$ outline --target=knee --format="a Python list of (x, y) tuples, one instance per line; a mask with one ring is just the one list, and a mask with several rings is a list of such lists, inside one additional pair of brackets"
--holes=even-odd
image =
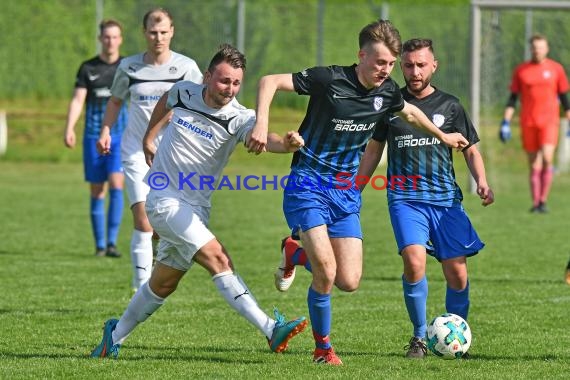
[(425, 263), (420, 260), (410, 260), (408, 261), (404, 261), (404, 278), (409, 282), (416, 282), (422, 279), (425, 275)]
[(411, 267), (405, 267), (404, 270), (404, 280), (409, 283), (415, 283), (421, 280), (425, 277), (425, 269), (423, 268)]
[(354, 276), (350, 278), (347, 278), (337, 277), (335, 284), (338, 289), (344, 292), (354, 292), (359, 288), (360, 282), (360, 276)]
[(464, 290), (467, 286), (468, 284), (468, 280), (466, 276), (461, 276), (457, 277), (450, 277), (447, 281), (447, 286), (452, 289), (456, 291), (460, 291)]
[(460, 291), (466, 288), (468, 283), (468, 276), (466, 271), (462, 270), (456, 270), (454, 271), (448, 271), (445, 276), (446, 278), (447, 286), (452, 289), (456, 291)]
[(208, 245), (204, 247), (194, 256), (194, 260), (206, 269), (212, 275), (228, 271), (233, 271), (233, 265), (229, 256), (222, 246), (218, 243), (214, 243)]
[(335, 284), (339, 290), (343, 291), (344, 292), (355, 292), (359, 287), (359, 281), (351, 282), (343, 282), (337, 281)]
[(159, 297), (166, 298), (174, 292), (177, 288), (178, 282), (171, 279), (169, 280), (159, 282), (155, 281), (152, 281), (152, 277), (149, 286), (152, 292)]
[(105, 191), (102, 189), (100, 190), (91, 190), (90, 194), (92, 199), (104, 199), (106, 195)]
[(135, 228), (141, 231), (152, 231), (152, 228), (149, 221), (148, 220), (145, 213), (145, 215), (138, 215), (134, 217), (134, 222)]
[(330, 293), (336, 281), (335, 277), (337, 272), (332, 268), (323, 267), (321, 268), (317, 268), (313, 267), (312, 273), (313, 275), (313, 279), (312, 283), (314, 289), (320, 293)]
[(232, 269), (231, 261), (228, 256), (221, 250), (214, 252), (209, 258), (208, 263), (208, 269), (215, 273), (219, 273), (233, 270)]

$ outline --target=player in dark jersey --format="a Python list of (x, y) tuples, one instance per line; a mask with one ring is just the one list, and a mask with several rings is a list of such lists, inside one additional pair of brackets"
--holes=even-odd
[[(467, 319), (470, 301), (466, 258), (477, 254), (484, 246), (471, 224), (461, 204), (463, 197), (461, 190), (456, 182), (452, 158), (452, 150), (436, 141), (430, 136), (413, 128), (402, 118), (395, 114), (387, 114), (379, 125), (363, 156), (358, 174), (369, 178), (380, 161), (385, 144), (388, 143), (388, 159), (387, 180), (406, 177), (407, 181), (394, 182), (386, 188), (392, 226), (404, 267), (402, 279), (405, 303), (413, 326), (413, 336), (406, 348), (406, 356), (412, 358), (423, 358), (427, 351), (425, 342), (426, 328), (426, 306), (428, 287), (425, 271), (427, 252), (440, 261), (447, 283), (446, 310)], [(421, 109), (444, 133), (457, 132), (465, 136), (469, 143), (462, 151), (468, 167), (477, 185), (477, 192), (484, 207), (494, 202), (494, 195), (487, 183), (483, 160), (475, 144), (479, 141), (478, 134), (457, 98), (431, 86), (431, 78), (437, 67), (430, 39), (412, 39), (404, 43), (401, 64), (406, 86), (401, 90), (405, 100)]]
[[(74, 128), (80, 116), (84, 103), (86, 104), (85, 121), (85, 127), (83, 139), (83, 156), (85, 180), (90, 183), (90, 214), (97, 256), (121, 257), (116, 248), (116, 243), (123, 212), (123, 186), (124, 178), (119, 148), (123, 131), (126, 125), (127, 119), (126, 107), (122, 107), (113, 130), (114, 137), (113, 141), (115, 148), (110, 155), (102, 155), (97, 152), (96, 147), (107, 102), (111, 95), (110, 90), (116, 70), (120, 61), (119, 49), (122, 42), (122, 27), (116, 20), (104, 20), (99, 24), (100, 32), (99, 39), (102, 48), (100, 54), (93, 58), (82, 63), (77, 74), (74, 93), (69, 105), (64, 136), (64, 142), (67, 147), (72, 148), (76, 146), (76, 137)], [(107, 216), (107, 230), (105, 234), (105, 213), (104, 209), (106, 193), (105, 182), (108, 182), (110, 198)]]
[(364, 27), (359, 36), (359, 63), (351, 66), (314, 67), (295, 74), (278, 74), (263, 77), (259, 84), (256, 126), (248, 143), (249, 150), (258, 153), (263, 151), (267, 135), (267, 125), (270, 102), (277, 90), (293, 91), (310, 97), (308, 109), (299, 131), (306, 145), (294, 154), (289, 180), (284, 193), (283, 209), (293, 236), (298, 235), (303, 243), (303, 249), (292, 238), (284, 239), (282, 261), (276, 273), (276, 287), (281, 291), (287, 290), (294, 277), (295, 265), (303, 265), (313, 273), (313, 279), (308, 291), (308, 305), (316, 347), (313, 356), (314, 362), (335, 365), (343, 364), (332, 348), (329, 336), (331, 329), (331, 296), (333, 285), (344, 291), (352, 292), (358, 288), (362, 271), (362, 235), (359, 217), (361, 198), (357, 186), (353, 186), (361, 155), (379, 120), (385, 113), (394, 112), (407, 119), (417, 127), (424, 129), (452, 147), (462, 147), (468, 142), (459, 134), (446, 135), (430, 122), (420, 110), (404, 101), (397, 85), (389, 76), (401, 51), (401, 41), (398, 31), (389, 21), (379, 20)]

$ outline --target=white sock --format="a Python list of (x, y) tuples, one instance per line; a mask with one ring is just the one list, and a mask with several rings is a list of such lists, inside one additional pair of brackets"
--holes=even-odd
[(158, 296), (151, 291), (148, 281), (140, 287), (132, 298), (127, 308), (119, 320), (112, 334), (113, 344), (121, 344), (135, 328), (140, 323), (144, 321), (158, 309), (165, 301), (165, 299)]
[(214, 275), (212, 278), (217, 288), (228, 304), (264, 334), (267, 338), (271, 338), (274, 326), (275, 326), (275, 321), (262, 311), (257, 304), (251, 293), (241, 278), (233, 273), (228, 271)]
[(152, 239), (153, 233), (140, 231), (135, 229), (132, 234), (131, 241), (131, 259), (133, 270), (133, 277), (132, 286), (137, 289), (141, 287), (141, 285), (148, 281), (151, 275), (153, 258), (152, 247)]

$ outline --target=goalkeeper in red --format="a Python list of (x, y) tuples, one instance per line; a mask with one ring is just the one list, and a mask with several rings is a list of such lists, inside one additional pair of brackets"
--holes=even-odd
[(546, 56), (549, 50), (547, 38), (538, 34), (530, 37), (531, 60), (518, 65), (514, 71), (510, 87), (511, 94), (508, 101), (500, 131), (500, 137), (503, 142), (509, 141), (511, 135), (510, 125), (515, 109), (516, 102), (519, 95), (521, 99), (520, 123), (523, 148), (527, 154), (530, 172), (529, 177), (530, 187), (533, 205), (530, 211), (534, 213), (547, 213), (546, 205), (553, 178), (553, 165), (554, 155), (558, 139), (560, 119), (560, 104), (565, 111), (566, 118), (570, 119), (570, 104), (567, 97), (569, 86), (568, 80), (562, 65)]
[[(429, 135), (415, 129), (401, 117), (392, 114), (385, 117), (378, 127), (363, 156), (358, 174), (370, 177), (380, 161), (384, 147), (388, 144), (388, 160), (387, 177), (399, 176), (420, 178), (416, 182), (387, 187), (387, 193), (390, 217), (399, 252), (403, 260), (404, 268), (402, 279), (404, 298), (409, 317), (413, 325), (413, 335), (406, 347), (406, 358), (423, 358), (427, 351), (425, 339), (427, 327), (426, 314), (426, 304), (428, 293), (428, 284), (425, 272), (428, 253), (440, 262), (447, 283), (446, 310), (467, 319), (470, 302), (467, 268), (467, 257), (475, 255), (484, 245), (473, 228), (461, 204), (463, 195), (455, 180), (451, 149), (433, 140)], [(442, 91), (431, 85), (431, 78), (437, 67), (431, 39), (412, 39), (403, 44), (401, 66), (406, 85), (401, 91), (405, 100), (421, 109), (442, 131), (447, 133), (460, 132), (470, 144), (461, 150), (468, 167), (477, 185), (477, 192), (484, 207), (494, 202), (494, 195), (487, 183), (483, 160), (475, 144), (479, 141), (476, 131), (457, 98)]]

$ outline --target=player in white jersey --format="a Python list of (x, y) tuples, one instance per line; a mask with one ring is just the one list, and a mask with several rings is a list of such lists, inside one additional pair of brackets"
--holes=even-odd
[[(153, 231), (146, 215), (144, 205), (149, 189), (143, 178), (148, 169), (142, 149), (142, 139), (149, 122), (153, 110), (161, 96), (171, 88), (173, 84), (181, 80), (190, 80), (201, 83), (202, 75), (194, 60), (170, 50), (170, 42), (174, 33), (172, 18), (166, 9), (158, 8), (150, 11), (144, 16), (143, 23), (144, 34), (147, 42), (147, 50), (143, 53), (125, 58), (117, 69), (111, 90), (112, 95), (108, 103), (98, 143), (98, 149), (103, 153), (109, 153), (111, 146), (110, 126), (114, 124), (121, 106), (125, 101), (129, 101), (128, 123), (121, 142), (121, 157), (126, 179), (126, 188), (133, 216), (134, 224), (130, 250), (133, 269), (133, 289), (137, 289), (150, 278), (153, 257), (152, 250), (152, 239)], [(157, 144), (161, 136), (157, 136)]]
[[(236, 145), (245, 142), (250, 138), (255, 119), (255, 111), (242, 107), (235, 98), (241, 84), (245, 67), (245, 57), (237, 49), (225, 44), (213, 58), (206, 72), (203, 85), (185, 81), (175, 84), (170, 91), (161, 98), (154, 111), (143, 142), (148, 163), (152, 165), (145, 178), (151, 188), (146, 204), (146, 209), (151, 224), (161, 237), (156, 264), (149, 281), (141, 286), (131, 300), (120, 320), (110, 319), (105, 324), (102, 342), (92, 352), (91, 357), (117, 357), (121, 344), (140, 322), (145, 320), (164, 303), (166, 297), (174, 292), (179, 282), (195, 261), (212, 275), (212, 280), (227, 303), (265, 335), (273, 352), (281, 352), (287, 348), (289, 339), (304, 329), (308, 323), (304, 316), (287, 322), (275, 308), (275, 320), (266, 315), (258, 305), (240, 276), (234, 273), (233, 264), (226, 250), (207, 227), (209, 217), (211, 190), (200, 190), (200, 178), (214, 178), (214, 186), (219, 181), (221, 173)], [(297, 151), (304, 142), (297, 132), (290, 131), (283, 138), (273, 133), (268, 136), (267, 150), (282, 153)], [(153, 141), (162, 127), (159, 121), (169, 114), (173, 110), (169, 125), (157, 151)]]

